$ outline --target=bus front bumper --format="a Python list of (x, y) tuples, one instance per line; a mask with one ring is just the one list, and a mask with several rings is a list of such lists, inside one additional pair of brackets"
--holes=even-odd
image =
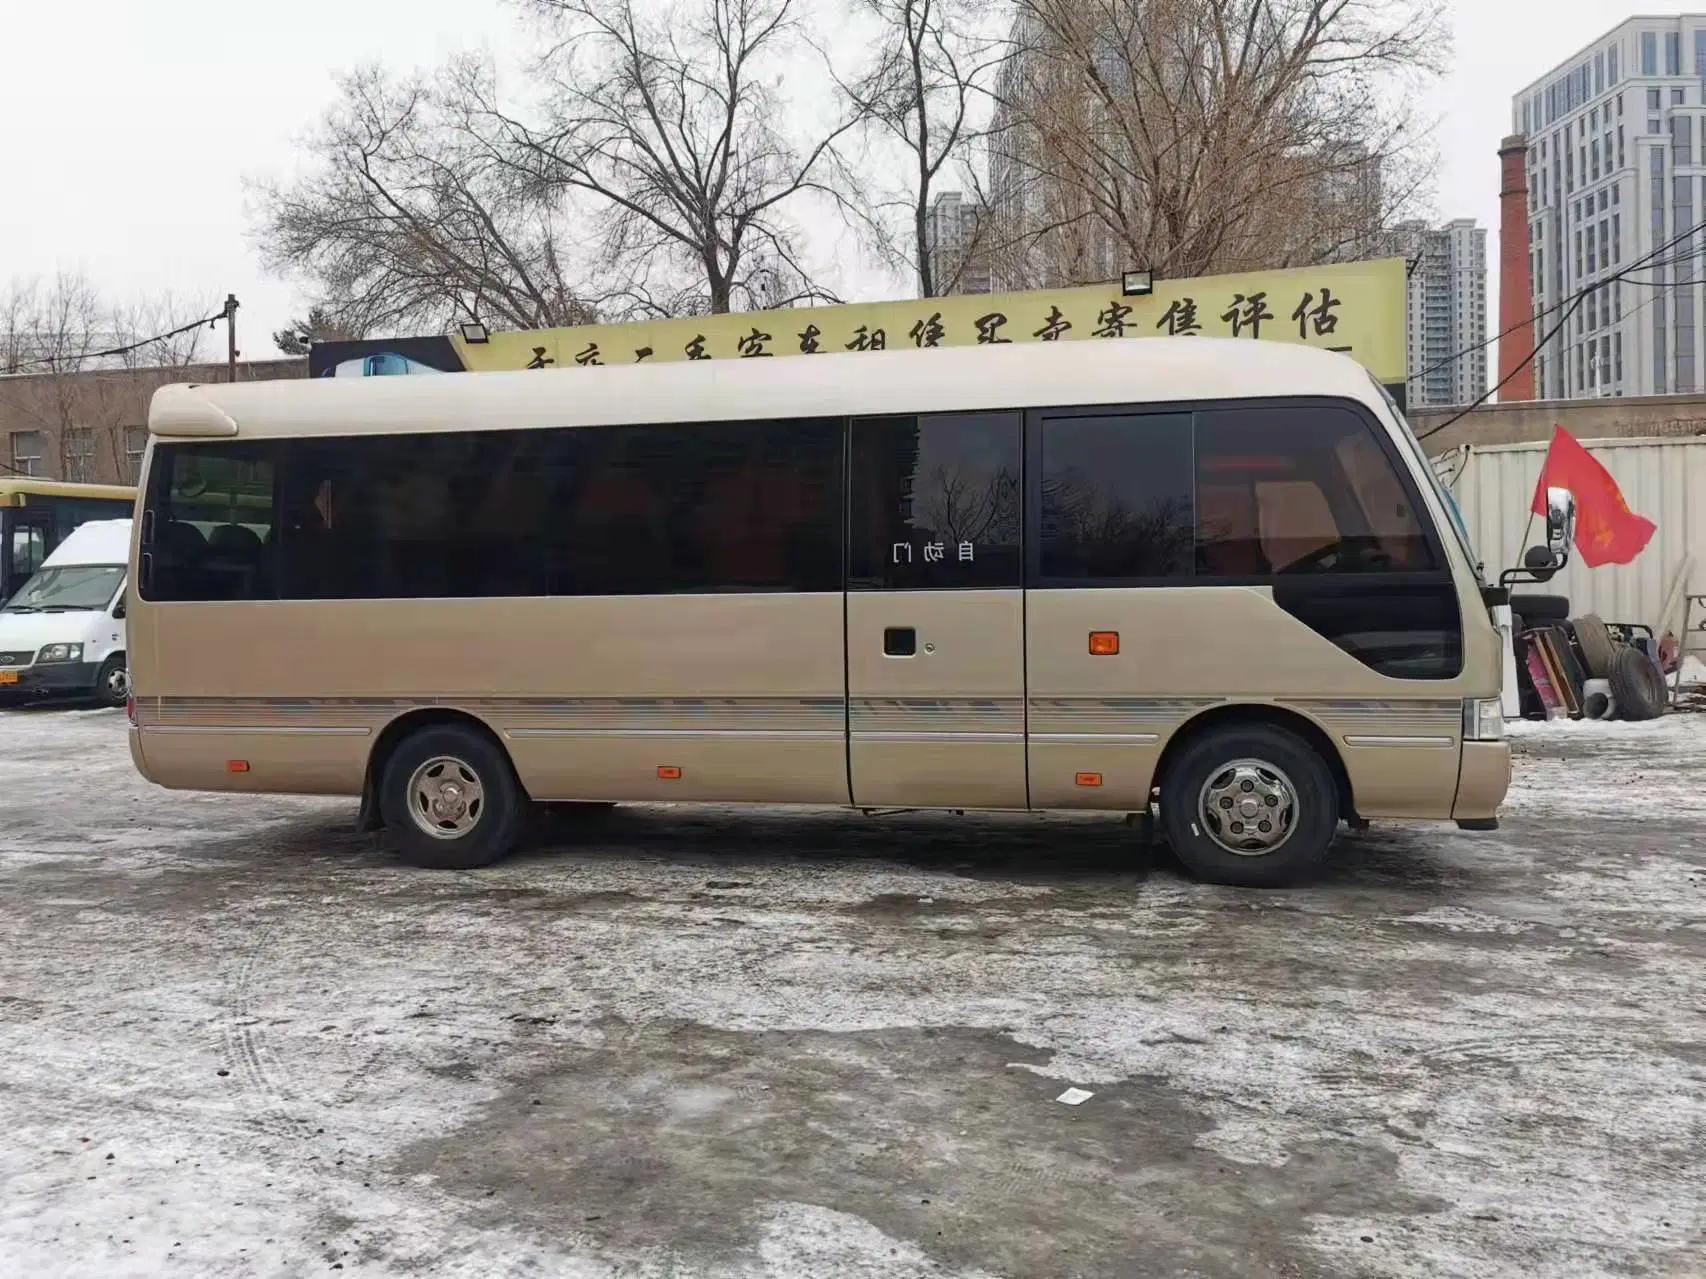
[(1464, 741), (1462, 745), (1459, 785), (1452, 815), (1461, 828), (1473, 830), (1497, 829), (1498, 811), (1508, 792), (1512, 776), (1511, 750), (1508, 741)]

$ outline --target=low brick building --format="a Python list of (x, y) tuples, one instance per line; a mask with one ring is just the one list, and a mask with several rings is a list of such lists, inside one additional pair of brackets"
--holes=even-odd
[[(207, 363), (188, 366), (102, 369), (70, 373), (47, 373), (0, 376), (0, 472), (95, 483), (134, 483), (146, 438), (147, 410), (152, 393), (161, 386), (178, 382), (225, 382), (228, 372), (224, 363)], [(307, 377), (306, 359), (278, 359), (238, 363), (237, 380), (250, 381)]]

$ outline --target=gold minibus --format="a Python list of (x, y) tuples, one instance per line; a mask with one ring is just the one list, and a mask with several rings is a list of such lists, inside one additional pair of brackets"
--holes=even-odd
[(464, 868), (493, 862), (514, 845), (531, 804), (653, 802), (1152, 813), (1186, 867), (1213, 882), (1272, 886), (1311, 874), (1344, 823), (1416, 818), (1491, 829), (1511, 776), (1499, 702), (1503, 656), (1489, 589), (1413, 434), (1381, 386), (1351, 358), (1298, 345), (1197, 338), (1025, 344), (484, 374), (167, 387), (156, 393), (133, 551), (131, 752), (142, 774), (166, 788), (361, 796), (362, 813), (414, 865)]

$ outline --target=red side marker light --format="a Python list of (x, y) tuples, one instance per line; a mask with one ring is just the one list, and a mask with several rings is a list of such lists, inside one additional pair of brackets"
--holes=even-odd
[(250, 772), (250, 765), (248, 761), (242, 760), (228, 760), (226, 765), (228, 772), (235, 774), (244, 774)]
[(1098, 787), (1102, 785), (1102, 774), (1095, 772), (1080, 772), (1075, 775), (1075, 785), (1082, 787)]
[(1098, 631), (1089, 633), (1088, 650), (1091, 655), (1117, 655), (1120, 650), (1119, 632), (1113, 631)]
[(682, 776), (682, 769), (678, 766), (659, 766), (657, 769), (657, 777), (664, 780), (679, 780)]

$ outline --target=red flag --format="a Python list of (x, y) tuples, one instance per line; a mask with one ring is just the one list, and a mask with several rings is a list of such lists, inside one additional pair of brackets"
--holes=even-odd
[(1573, 494), (1577, 510), (1575, 543), (1583, 562), (1591, 568), (1608, 563), (1629, 564), (1646, 546), (1657, 528), (1652, 522), (1631, 512), (1612, 476), (1598, 460), (1562, 427), (1556, 427), (1541, 473), (1530, 509), (1543, 517), (1547, 512), (1547, 488), (1564, 488)]

